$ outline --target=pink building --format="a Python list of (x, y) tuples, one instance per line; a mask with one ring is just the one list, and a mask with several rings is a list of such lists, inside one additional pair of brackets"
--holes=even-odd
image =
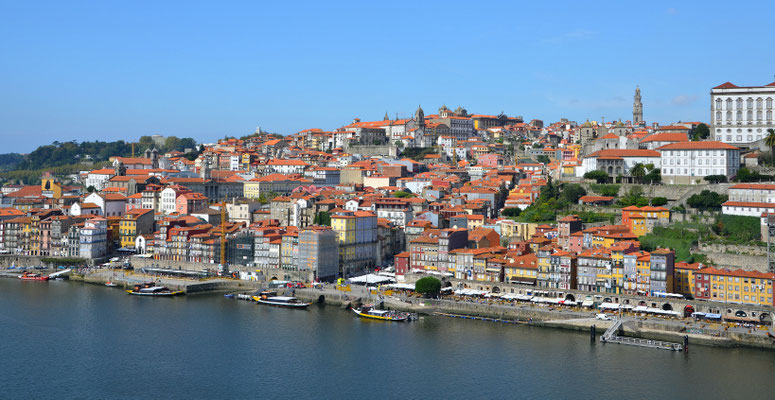
[(200, 193), (194, 192), (187, 192), (179, 195), (176, 199), (176, 210), (179, 214), (184, 215), (190, 214), (194, 212), (198, 211), (206, 206), (208, 198)]

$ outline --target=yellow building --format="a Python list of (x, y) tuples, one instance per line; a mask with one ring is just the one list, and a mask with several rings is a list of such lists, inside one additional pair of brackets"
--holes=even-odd
[(515, 257), (514, 259), (507, 263), (504, 269), (505, 275), (504, 280), (508, 283), (535, 284), (537, 279), (538, 270), (537, 257), (535, 254), (530, 253), (525, 255)]
[(675, 277), (675, 284), (674, 288), (675, 292), (687, 296), (694, 296), (695, 280), (695, 274), (700, 268), (700, 263), (689, 264), (685, 262), (675, 263), (674, 271)]
[(119, 222), (118, 227), (120, 242), (120, 246), (123, 248), (134, 248), (136, 240), (138, 235), (153, 233), (153, 210), (149, 209), (134, 209), (129, 211), (123, 216)]
[[(775, 280), (775, 274), (751, 271), (735, 270), (725, 270), (713, 268), (704, 268), (696, 271), (696, 274), (709, 278), (709, 292), (711, 300), (752, 305), (773, 305), (773, 280)], [(700, 281), (698, 276), (695, 281)]]
[(344, 271), (357, 271), (376, 266), (377, 236), (377, 216), (371, 211), (346, 211), (334, 213), (331, 217), (331, 228), (336, 232), (339, 244), (340, 263)]

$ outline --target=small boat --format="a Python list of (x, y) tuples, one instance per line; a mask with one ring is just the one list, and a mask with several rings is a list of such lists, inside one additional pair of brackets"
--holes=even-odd
[(32, 273), (24, 272), (19, 278), (23, 280), (36, 281), (47, 281), (50, 279), (49, 276), (38, 274), (40, 273)]
[(224, 297), (229, 298), (233, 298), (236, 296), (233, 294), (224, 294)]
[(387, 321), (394, 321), (399, 322), (408, 321), (409, 313), (398, 312), (390, 310), (381, 310), (373, 308), (373, 306), (369, 305), (365, 305), (358, 309), (354, 308), (351, 310), (361, 317), (365, 318), (372, 319)]
[(247, 301), (253, 300), (253, 297), (255, 297), (248, 294), (237, 294), (236, 298), (240, 300), (249, 300)]
[(119, 286), (118, 284), (111, 281), (107, 281), (105, 284), (106, 287), (115, 287)]
[(282, 307), (295, 308), (304, 308), (308, 307), (312, 303), (306, 303), (301, 301), (294, 297), (282, 296), (274, 296), (263, 298), (259, 296), (254, 296), (254, 300), (259, 303), (269, 305)]
[(175, 291), (163, 286), (156, 286), (153, 284), (145, 284), (143, 285), (135, 285), (132, 290), (126, 290), (127, 293), (131, 295), (148, 296), (167, 297), (181, 295), (185, 294), (183, 290)]

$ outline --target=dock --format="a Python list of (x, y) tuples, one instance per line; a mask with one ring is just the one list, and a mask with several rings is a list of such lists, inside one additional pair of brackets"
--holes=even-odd
[(617, 335), (618, 329), (629, 319), (622, 318), (618, 318), (613, 325), (608, 328), (601, 337), (601, 342), (606, 343), (613, 343), (629, 345), (674, 351), (683, 351), (684, 347), (682, 344), (678, 343), (655, 340), (620, 336)]

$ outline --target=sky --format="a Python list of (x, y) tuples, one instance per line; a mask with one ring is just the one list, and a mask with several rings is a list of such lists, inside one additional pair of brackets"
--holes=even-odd
[(683, 2), (559, 1), (546, 2), (364, 1), (356, 2), (168, 1), (0, 1), (0, 152), (28, 152), (53, 141), (130, 140), (154, 134), (188, 137), (207, 143), (222, 137), (247, 135), (257, 129), (286, 134), (309, 128), (336, 129), (357, 117), (366, 120), (411, 116), (420, 104), (428, 115), (444, 104), (451, 108), (461, 105), (471, 113), (516, 115), (548, 122), (566, 118), (577, 121), (631, 119), (634, 88), (641, 87), (646, 122), (709, 121), (709, 89), (726, 81), (749, 86), (767, 84), (775, 80), (775, 32), (772, 21), (775, 2)]

